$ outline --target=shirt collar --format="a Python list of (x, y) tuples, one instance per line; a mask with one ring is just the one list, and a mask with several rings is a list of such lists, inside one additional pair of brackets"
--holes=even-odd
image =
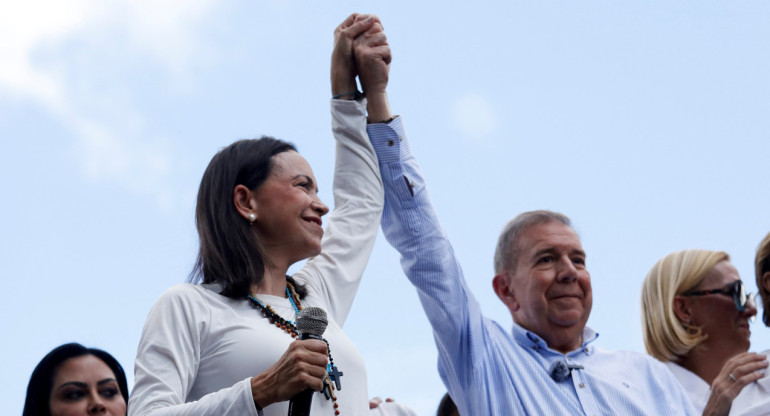
[[(520, 345), (525, 348), (543, 352), (548, 351), (558, 354), (565, 355), (556, 351), (549, 348), (544, 340), (538, 335), (533, 332), (527, 330), (514, 322), (512, 331), (515, 341)], [(583, 331), (583, 341), (581, 347), (566, 354), (568, 356), (583, 353), (590, 355), (595, 351), (595, 347), (588, 345), (597, 339), (599, 335), (596, 331), (586, 325)]]

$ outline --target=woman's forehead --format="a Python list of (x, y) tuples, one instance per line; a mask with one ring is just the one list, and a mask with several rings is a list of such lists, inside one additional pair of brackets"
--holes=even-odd
[(286, 151), (273, 156), (273, 165), (272, 174), (280, 176), (287, 176), (306, 175), (314, 179), (312, 169), (306, 159), (298, 153), (294, 151)]

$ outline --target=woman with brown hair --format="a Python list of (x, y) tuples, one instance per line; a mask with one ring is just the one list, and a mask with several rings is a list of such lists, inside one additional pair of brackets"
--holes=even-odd
[[(129, 405), (130, 415), (286, 415), (291, 397), (313, 389), (311, 415), (357, 415), (369, 413), (366, 373), (362, 357), (342, 329), (376, 237), (383, 205), (383, 192), (376, 157), (366, 134), (366, 122), (383, 122), (391, 117), (385, 93), (391, 52), (377, 17), (352, 15), (336, 29), (331, 69), (333, 130), (338, 146), (333, 190), (335, 205), (324, 231), (321, 220), (330, 209), (318, 198), (318, 183), (307, 161), (287, 142), (268, 137), (235, 142), (215, 155), (202, 177), (195, 216), (201, 245), (192, 280), (193, 284), (177, 285), (163, 294), (150, 311), (138, 349), (135, 366), (136, 382)], [(321, 307), (329, 316), (323, 339), (296, 340), (296, 315), (305, 306)], [(287, 277), (289, 266), (304, 259), (309, 259), (301, 271)], [(358, 74), (368, 99), (355, 89)]]

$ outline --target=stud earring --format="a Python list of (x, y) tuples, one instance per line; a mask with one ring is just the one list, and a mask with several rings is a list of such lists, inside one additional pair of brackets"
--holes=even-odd
[(248, 219), (250, 223), (253, 223), (256, 219), (256, 215), (253, 213), (249, 213), (248, 215)]

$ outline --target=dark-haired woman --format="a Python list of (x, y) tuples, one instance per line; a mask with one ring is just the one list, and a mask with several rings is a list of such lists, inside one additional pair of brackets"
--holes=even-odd
[(126, 377), (123, 369), (116, 359), (103, 350), (88, 348), (76, 343), (70, 343), (59, 346), (47, 354), (35, 368), (30, 378), (23, 412), (23, 416), (85, 416), (94, 414), (114, 416), (124, 416), (126, 412), (126, 403), (128, 396)]
[[(342, 329), (375, 239), (383, 204), (383, 194), (376, 159), (366, 133), (367, 110), (371, 122), (390, 118), (385, 91), (389, 58), (387, 42), (377, 19), (352, 15), (336, 29), (332, 60), (333, 128), (338, 145), (334, 184), (335, 210), (330, 214), (325, 234), (320, 221), (329, 209), (317, 196), (318, 184), (308, 163), (287, 143), (269, 138), (239, 141), (220, 151), (212, 160), (203, 177), (199, 191), (196, 216), (201, 246), (195, 273), (203, 284), (181, 284), (164, 293), (151, 309), (139, 344), (135, 366), (135, 385), (129, 407), (130, 415), (286, 415), (290, 398), (307, 389), (314, 390), (311, 409), (312, 415), (361, 415), (369, 412), (364, 361)], [(321, 307), (328, 313), (329, 323), (324, 335), (325, 340), (294, 341), (297, 310), (307, 306)], [(368, 66), (380, 59), (380, 73), (367, 67), (373, 81), (357, 69), (352, 58), (354, 49), (358, 56), (366, 56)], [(360, 76), (363, 88), (372, 87), (367, 105), (356, 93), (355, 75)], [(290, 264), (310, 257), (304, 268), (291, 277), (285, 276)]]

